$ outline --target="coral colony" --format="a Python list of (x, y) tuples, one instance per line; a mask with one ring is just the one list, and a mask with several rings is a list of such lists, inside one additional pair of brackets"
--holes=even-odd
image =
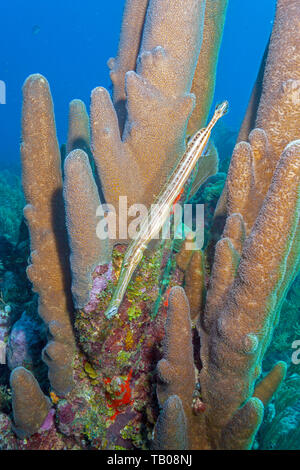
[[(10, 372), (10, 386), (0, 386), (0, 445), (2, 449), (154, 449), (161, 450), (270, 448), (280, 441), (280, 419), (292, 415), (300, 430), (300, 379), (294, 365), (265, 354), (271, 349), (283, 350), (282, 343), (270, 343), (281, 315), (297, 315), (289, 305), (300, 305), (299, 290), (291, 288), (299, 269), (300, 84), (300, 4), (298, 0), (278, 0), (272, 34), (230, 162), (227, 178), (218, 177), (218, 155), (212, 141), (206, 146), (213, 123), (226, 112), (227, 104), (220, 105), (209, 125), (218, 57), (228, 0), (126, 0), (117, 58), (108, 60), (113, 88), (112, 98), (102, 86), (92, 91), (90, 118), (81, 100), (71, 101), (65, 159), (58, 144), (50, 88), (43, 75), (31, 75), (24, 84), (22, 123), (22, 180), (27, 206), (23, 209), (30, 235), (30, 263), (26, 272), (38, 299), (39, 321), (27, 309), (11, 329), (10, 321), (11, 309), (4, 299), (0, 306), (0, 339), (6, 350), (6, 372)], [(207, 197), (206, 243), (195, 247), (193, 228), (175, 224), (174, 206), (189, 202), (199, 190)], [(140, 232), (133, 242), (118, 207), (125, 197), (128, 208), (138, 204), (149, 210), (154, 203), (161, 218), (153, 231)], [(184, 237), (153, 237), (169, 216), (173, 233), (184, 227)], [(296, 448), (287, 431), (281, 444)], [(106, 236), (100, 236), (99, 223), (107, 227)], [(116, 231), (108, 227), (114, 216)]]
[(174, 205), (181, 197), (184, 185), (187, 181), (189, 176), (206, 146), (210, 136), (212, 128), (216, 123), (227, 111), (229, 103), (225, 102), (218, 106), (211, 121), (206, 128), (197, 132), (188, 145), (186, 151), (174, 171), (166, 188), (162, 193), (157, 203), (152, 210), (151, 215), (151, 224), (148, 223), (148, 215), (141, 220), (139, 234), (128, 248), (124, 257), (117, 285), (105, 316), (110, 319), (116, 314), (121, 303), (132, 275), (143, 256), (143, 253), (148, 244), (162, 228), (169, 215), (171, 210), (175, 210)]

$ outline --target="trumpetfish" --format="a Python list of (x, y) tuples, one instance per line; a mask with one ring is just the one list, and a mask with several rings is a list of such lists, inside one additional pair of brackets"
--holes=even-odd
[(198, 130), (188, 143), (186, 150), (173, 171), (165, 187), (158, 198), (157, 203), (151, 211), (151, 223), (148, 222), (148, 215), (142, 219), (140, 226), (140, 230), (136, 239), (131, 242), (125, 254), (122, 265), (117, 285), (105, 314), (106, 318), (110, 319), (114, 317), (117, 313), (126, 291), (129, 283), (134, 272), (142, 258), (143, 254), (149, 243), (159, 232), (167, 219), (174, 204), (178, 197), (182, 192), (183, 188), (196, 164), (198, 160), (202, 155), (205, 149), (211, 134), (212, 129), (219, 119), (227, 113), (228, 109), (228, 102), (225, 101), (216, 107), (214, 114), (206, 128)]

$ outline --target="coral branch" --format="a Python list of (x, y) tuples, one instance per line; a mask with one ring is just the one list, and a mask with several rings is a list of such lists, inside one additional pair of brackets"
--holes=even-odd
[[(191, 325), (188, 302), (183, 289), (179, 287), (173, 287), (169, 295), (169, 302), (167, 322), (165, 327), (164, 352), (164, 357), (158, 364), (157, 368), (160, 382), (157, 387), (157, 393), (160, 405), (163, 406), (167, 399), (173, 395), (175, 395), (181, 400), (185, 416), (186, 416), (188, 429), (189, 429), (189, 423), (192, 417), (192, 400), (195, 387), (195, 375), (193, 357), (191, 330)], [(179, 350), (182, 353), (178, 354)]]
[(19, 438), (23, 439), (37, 432), (45, 420), (50, 409), (50, 401), (42, 392), (37, 381), (29, 371), (22, 367), (18, 367), (11, 372), (10, 383), (12, 390), (12, 397), (13, 415), (15, 427), (15, 431)]
[(256, 385), (253, 396), (259, 398), (262, 402), (265, 408), (267, 406), (285, 378), (287, 370), (287, 364), (282, 361), (277, 363), (265, 377)]
[(76, 149), (81, 149), (87, 152), (90, 150), (90, 138), (89, 117), (86, 110), (85, 104), (80, 100), (72, 100), (69, 107), (69, 124), (67, 145), (66, 150), (67, 154)]
[(185, 273), (185, 292), (188, 299), (190, 308), (191, 318), (193, 320), (198, 316), (201, 310), (204, 300), (204, 294), (205, 290), (204, 281), (204, 265), (203, 252), (200, 250), (194, 250), (191, 260), (187, 269)]
[[(275, 323), (278, 298), (277, 293), (284, 278), (288, 254), (295, 236), (298, 237), (297, 230), (299, 219), (299, 191), (300, 173), (299, 142), (287, 146), (281, 158), (262, 208), (250, 234), (244, 245), (243, 251), (237, 274), (224, 306), (216, 317), (215, 329), (211, 331), (209, 337), (203, 335), (204, 340), (201, 351), (201, 356), (204, 365), (200, 377), (204, 399), (209, 405), (207, 417), (212, 438), (217, 446), (222, 445), (218, 436), (220, 429), (224, 427), (230, 416), (253, 392), (253, 384), (260, 371), (262, 357), (269, 342)], [(226, 409), (223, 407), (226, 399)], [(213, 290), (209, 294), (213, 297)]]
[(23, 174), (23, 185), (26, 199), (28, 204), (25, 208), (24, 213), (29, 225), (31, 237), (31, 259), (32, 263), (27, 270), (28, 276), (32, 282), (34, 290), (39, 294), (39, 313), (47, 325), (51, 322), (56, 321), (64, 331), (63, 336), (68, 337), (69, 353), (69, 369), (72, 369), (72, 351), (74, 347), (73, 333), (70, 319), (72, 310), (72, 302), (70, 296), (70, 276), (68, 256), (69, 252), (64, 217), (64, 208), (62, 196), (62, 179), (60, 154), (57, 142), (51, 95), (47, 81), (40, 75), (32, 75), (26, 81), (24, 87), (24, 99), (22, 121), (22, 143), (21, 147)]
[(228, 0), (207, 0), (206, 3), (204, 24), (203, 41), (194, 76), (191, 92), (195, 94), (196, 98), (196, 105), (190, 118), (188, 124), (187, 133), (191, 136), (200, 128), (205, 126), (211, 106), (214, 94), (216, 73), (219, 51), (221, 43), (226, 15)]
[(89, 302), (89, 295), (92, 285), (92, 273), (97, 266), (108, 261), (108, 239), (102, 241), (97, 235), (97, 211), (101, 206), (97, 188), (91, 170), (86, 153), (81, 150), (74, 150), (68, 156), (65, 163), (64, 197), (66, 208), (66, 221), (71, 251), (70, 259), (72, 272), (72, 292), (74, 301), (76, 308), (82, 308)]
[(243, 407), (236, 412), (232, 419), (227, 425), (222, 434), (221, 440), (223, 449), (230, 450), (244, 450), (251, 449), (252, 447), (255, 435), (262, 421), (264, 408), (261, 402), (258, 398), (251, 398)]
[(146, 12), (150, 0), (127, 0), (125, 4), (121, 31), (120, 35), (118, 55), (116, 58), (109, 58), (108, 65), (111, 70), (110, 75), (113, 85), (113, 101), (118, 116), (121, 134), (123, 130), (126, 117), (126, 109), (125, 76), (126, 72), (136, 69), (136, 62), (140, 46)]
[[(129, 206), (133, 203), (143, 203), (149, 207), (164, 185), (179, 156), (183, 153), (185, 144), (184, 140), (187, 121), (194, 104), (193, 96), (189, 94), (192, 82), (193, 75), (201, 45), (205, 2), (192, 0), (178, 1), (152, 0), (148, 6), (136, 70), (127, 72), (125, 78), (127, 117), (121, 142), (119, 133), (117, 116), (107, 93), (102, 89), (97, 89), (93, 92), (91, 117), (93, 140), (93, 152), (103, 186), (106, 202), (116, 204), (120, 196), (127, 195)], [(129, 165), (132, 170), (129, 174), (125, 171)], [(135, 184), (138, 177), (139, 185)]]
[(276, 15), (269, 48), (265, 69), (262, 93), (258, 109), (255, 127), (263, 128), (268, 136), (274, 169), (281, 154), (288, 143), (292, 141), (300, 138), (299, 124), (300, 114), (299, 108), (300, 84), (300, 71), (299, 67), (300, 57), (300, 3), (296, 0), (278, 0), (277, 3)]
[(181, 400), (177, 395), (171, 395), (165, 402), (161, 413), (156, 424), (155, 431), (154, 448), (160, 450), (184, 450), (188, 449), (187, 436), (187, 424)]

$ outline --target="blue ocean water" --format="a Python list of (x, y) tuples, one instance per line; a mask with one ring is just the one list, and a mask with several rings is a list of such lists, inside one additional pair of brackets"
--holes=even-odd
[[(13, 0), (9, 2), (1, 2), (0, 9), (0, 80), (5, 81), (7, 90), (6, 105), (0, 105), (0, 133), (1, 137), (0, 160), (0, 167), (8, 167), (19, 164), (20, 119), (21, 109), (21, 88), (24, 81), (29, 74), (38, 72), (46, 76), (50, 84), (55, 105), (56, 118), (59, 142), (66, 142), (68, 102), (75, 98), (80, 98), (88, 105), (91, 90), (96, 86), (110, 87), (110, 81), (106, 61), (117, 53), (118, 43), (124, 0), (116, 0), (109, 2), (102, 0), (88, 0), (84, 2), (80, 0)], [(230, 113), (226, 121), (232, 128), (238, 128), (243, 117), (264, 49), (271, 31), (276, 0), (230, 0), (220, 55), (216, 88), (216, 102), (226, 99), (230, 101)]]

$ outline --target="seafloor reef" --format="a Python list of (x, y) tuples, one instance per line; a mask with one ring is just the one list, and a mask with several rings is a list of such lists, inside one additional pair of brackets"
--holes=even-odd
[[(226, 137), (224, 126), (215, 138), (218, 149), (225, 155), (217, 172), (217, 150), (212, 143), (207, 155), (201, 159), (180, 200), (205, 203), (205, 243), (203, 249), (188, 250), (192, 234), (184, 241), (164, 240), (145, 251), (116, 316), (109, 320), (104, 315), (118, 279), (127, 243), (118, 233), (114, 241), (97, 238), (97, 209), (105, 203), (118, 208), (120, 195), (128, 197), (128, 206), (136, 202), (151, 207), (185, 148), (186, 139), (206, 124), (213, 97), (218, 54), (228, 0), (126, 0), (118, 57), (109, 60), (114, 98), (102, 87), (92, 91), (90, 120), (83, 103), (76, 99), (70, 104), (68, 141), (62, 153), (57, 141), (50, 87), (42, 75), (32, 75), (26, 80), (23, 91), (22, 146), (23, 188), (27, 204), (24, 213), (30, 233), (30, 264), (26, 271), (37, 296), (33, 298), (23, 278), (24, 299), (3, 300), (0, 315), (1, 340), (7, 344), (0, 389), (0, 449), (197, 449), (299, 448), (300, 409), (299, 372), (291, 360), (290, 342), (299, 336), (299, 292), (297, 280), (287, 295), (299, 269), (300, 84), (300, 6), (298, 0), (278, 0), (274, 27), (230, 163), (228, 151), (232, 134)], [(24, 245), (22, 264), (26, 250), (26, 230), (21, 223), (21, 241), (10, 242), (12, 252)], [(272, 341), (274, 330), (279, 324), (281, 309), (284, 326)], [(15, 254), (5, 262), (12, 273)], [(20, 313), (11, 315), (13, 301)]]

